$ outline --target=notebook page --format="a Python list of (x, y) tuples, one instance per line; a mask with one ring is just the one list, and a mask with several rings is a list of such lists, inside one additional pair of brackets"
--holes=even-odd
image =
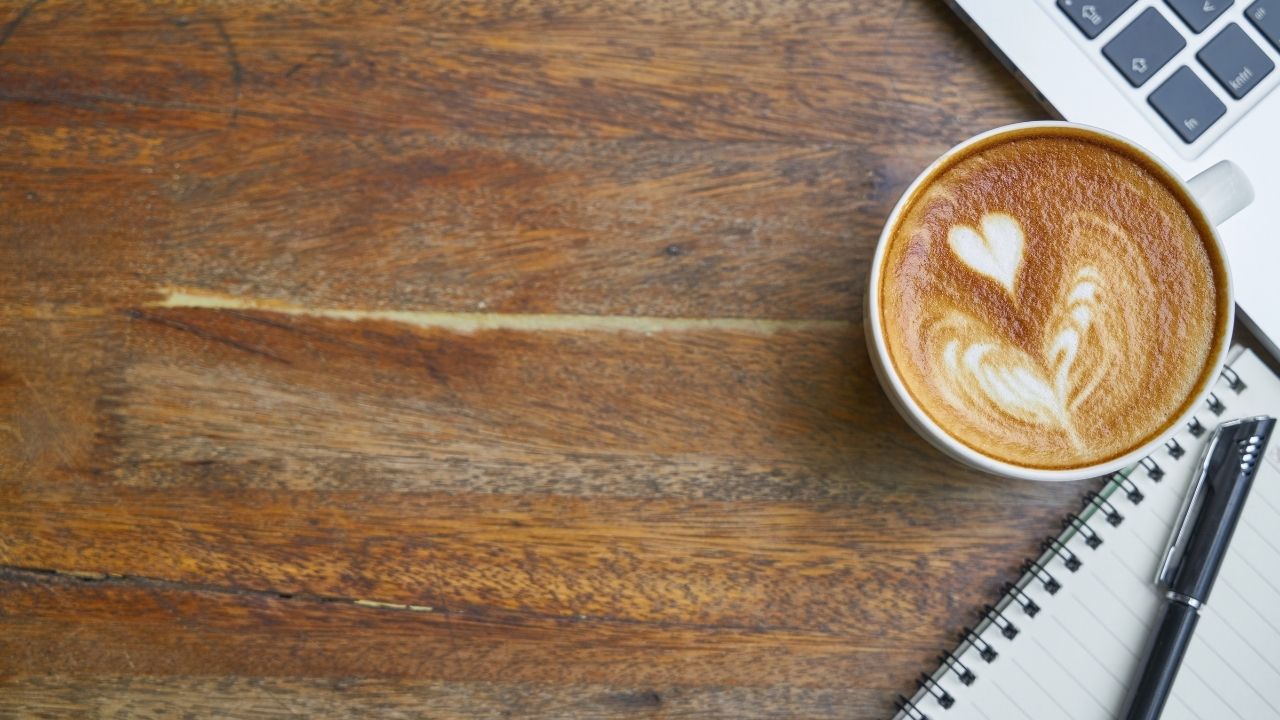
[[(1280, 718), (1280, 440), (1273, 435), (1231, 544), (1230, 550), (1206, 605), (1173, 691), (1173, 700), (1164, 716), (1170, 720), (1197, 718)], [(1244, 354), (1232, 365), (1242, 375), (1249, 373), (1249, 387), (1237, 396), (1223, 395), (1224, 402), (1230, 402), (1230, 415), (1280, 415), (1280, 382), (1255, 355)]]
[[(1196, 418), (1207, 431), (1199, 435), (1184, 427), (1167, 446), (1152, 454), (1149, 467), (1138, 466), (1123, 480), (1111, 485), (1078, 515), (1088, 526), (1065, 541), (1066, 550), (1082, 562), (1077, 572), (1069, 570), (1062, 555), (1040, 557), (1045, 570), (1015, 598), (1002, 598), (996, 623), (953, 651), (957, 660), (977, 677), (971, 685), (963, 685), (954, 671), (936, 672), (934, 692), (919, 691), (913, 699), (919, 712), (931, 718), (995, 720), (999, 718), (1113, 718), (1117, 714), (1162, 599), (1152, 580), (1194, 469), (1213, 428), (1228, 419), (1261, 414), (1280, 415), (1280, 382), (1254, 354), (1244, 350), (1231, 365), (1247, 386), (1237, 394), (1221, 379), (1213, 391), (1227, 408), (1218, 416), (1205, 406)], [(1165, 712), (1165, 718), (1280, 717), (1280, 529), (1280, 441), (1273, 441), (1259, 472), (1241, 521)], [(996, 657), (988, 663), (979, 651), (989, 644)], [(947, 709), (938, 700), (942, 692), (955, 702)], [(1017, 628), (1011, 639), (1000, 630), (1008, 623)], [(1102, 542), (1094, 548), (1085, 540), (1093, 534)], [(1048, 579), (1060, 586), (1053, 594), (1045, 586)], [(1033, 616), (1023, 604), (1028, 601), (1038, 607)], [(1131, 489), (1142, 495), (1136, 503), (1128, 496)], [(920, 717), (907, 711), (894, 717)], [(1112, 525), (1106, 518), (1124, 517)]]

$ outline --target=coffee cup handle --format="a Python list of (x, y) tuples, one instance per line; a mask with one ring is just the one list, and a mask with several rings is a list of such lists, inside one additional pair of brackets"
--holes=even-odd
[(1210, 223), (1217, 227), (1254, 201), (1254, 190), (1249, 180), (1239, 166), (1228, 160), (1223, 160), (1208, 168), (1187, 181), (1189, 189)]

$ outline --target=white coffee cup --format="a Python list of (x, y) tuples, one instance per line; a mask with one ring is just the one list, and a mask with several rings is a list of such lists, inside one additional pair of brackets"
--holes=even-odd
[[(882, 387), (900, 414), (919, 434), (944, 453), (969, 466), (998, 476), (1039, 481), (1069, 481), (1101, 476), (1134, 464), (1165, 442), (1201, 407), (1225, 361), (1234, 322), (1234, 316), (1227, 318), (1223, 337), (1209, 360), (1213, 372), (1205, 374), (1185, 412), (1168, 424), (1167, 431), (1122, 456), (1103, 462), (1067, 469), (1039, 469), (1009, 463), (984, 454), (959, 441), (930, 418), (910, 395), (889, 356), (880, 317), (879, 288), (884, 258), (891, 234), (909, 202), (925, 182), (931, 180), (937, 168), (972, 146), (1004, 134), (1029, 130), (1068, 128), (1095, 135), (1128, 148), (1164, 170), (1171, 180), (1179, 176), (1155, 155), (1131, 141), (1098, 128), (1060, 121), (1037, 121), (1004, 126), (977, 135), (952, 148), (923, 171), (905, 191), (887, 219), (872, 260), (865, 304), (864, 326), (871, 360)], [(1216, 227), (1253, 201), (1253, 189), (1239, 167), (1229, 161), (1222, 161), (1181, 184), (1209, 226)], [(1234, 290), (1224, 244), (1215, 229), (1210, 239), (1222, 261), (1225, 280), (1226, 307), (1234, 308)]]

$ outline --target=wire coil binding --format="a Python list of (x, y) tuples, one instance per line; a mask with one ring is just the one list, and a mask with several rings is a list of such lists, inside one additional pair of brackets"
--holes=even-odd
[(1117, 472), (1110, 477), (1109, 482), (1125, 494), (1126, 498), (1134, 505), (1141, 503), (1145, 496), (1134, 482), (1127, 475), (1122, 472)]
[(1200, 422), (1194, 415), (1191, 420), (1187, 422), (1189, 431), (1193, 437), (1199, 438), (1206, 432), (1206, 428)]
[(1211, 392), (1206, 398), (1206, 402), (1211, 412), (1212, 412), (1216, 415), (1220, 416), (1225, 412), (1226, 408), (1225, 404), (1220, 400), (1216, 394)]
[(899, 694), (895, 698), (894, 704), (897, 710), (903, 713), (912, 720), (929, 720), (928, 716), (919, 710), (914, 703), (903, 695)]
[[(922, 673), (916, 681), (917, 691), (927, 693), (941, 708), (950, 709), (957, 700), (940, 683), (951, 673), (964, 686), (973, 685), (978, 675), (959, 658), (971, 647), (985, 663), (992, 663), (1000, 653), (982, 635), (993, 626), (1005, 639), (1014, 640), (1021, 632), (1005, 613), (1015, 604), (1021, 607), (1028, 618), (1034, 618), (1043, 609), (1028, 592), (1031, 583), (1039, 583), (1049, 595), (1056, 594), (1063, 586), (1045, 565), (1056, 556), (1071, 573), (1078, 571), (1083, 564), (1080, 555), (1068, 547), (1069, 531), (1079, 536), (1088, 548), (1096, 549), (1102, 545), (1103, 537), (1081, 516), (1092, 509), (1111, 526), (1119, 526), (1125, 518), (1111, 501), (1113, 494), (1120, 493), (1134, 506), (1146, 499), (1134, 475), (1140, 465), (1148, 480), (1159, 483), (1166, 472), (1151, 455), (1141, 459), (1133, 469), (1114, 473), (1107, 477), (1099, 491), (1088, 491), (1083, 498), (1081, 511), (1067, 514), (1062, 521), (1063, 535), (1045, 537), (1039, 545), (1044, 554), (1035, 558), (1026, 558), (1020, 568), (1022, 575), (1017, 582), (1005, 582), (1001, 587), (1001, 596), (1009, 599), (1008, 603), (984, 604), (977, 614), (982, 621), (975, 627), (965, 626), (958, 636), (959, 644), (955, 651), (943, 651), (937, 656), (938, 668), (932, 675)], [(899, 694), (893, 702), (905, 720), (930, 720), (915, 701)], [(1247, 387), (1242, 378), (1230, 367), (1221, 371), (1228, 388), (1238, 393)], [(1170, 459), (1177, 461), (1188, 452), (1175, 437), (1164, 443)], [(1221, 416), (1228, 408), (1217, 395), (1211, 392), (1205, 400), (1211, 412)], [(1194, 415), (1187, 424), (1187, 431), (1198, 439), (1209, 431)]]
[(1159, 464), (1154, 461), (1149, 455), (1138, 462), (1147, 472), (1148, 478), (1158, 483), (1164, 476), (1164, 471)]
[(1041, 543), (1041, 549), (1059, 557), (1070, 572), (1077, 572), (1083, 563), (1076, 554), (1071, 551), (1060, 539), (1054, 536), (1047, 536)]
[(994, 605), (986, 604), (978, 614), (980, 618), (986, 619), (999, 629), (1002, 635), (1008, 639), (1013, 639), (1019, 634), (1019, 629), (998, 609)]
[(1123, 522), (1124, 518), (1112, 504), (1095, 491), (1089, 491), (1084, 497), (1086, 504), (1102, 513), (1106, 521), (1113, 526), (1118, 526)]
[(1241, 393), (1247, 386), (1238, 374), (1231, 367), (1224, 367), (1220, 373), (1222, 377), (1228, 381), (1228, 387), (1237, 394)]
[(1034, 617), (1040, 612), (1040, 606), (1021, 588), (1011, 582), (1005, 582), (1002, 587), (1003, 594), (1008, 596), (1021, 606), (1026, 614), (1030, 617)]
[(972, 628), (965, 626), (959, 636), (961, 644), (966, 644), (978, 650), (980, 656), (985, 662), (990, 663), (998, 657), (998, 652)]
[(932, 676), (922, 673), (917, 680), (917, 687), (924, 690), (934, 696), (939, 705), (945, 709), (951, 708), (955, 702), (954, 697), (947, 692)]
[(1061, 585), (1052, 574), (1047, 571), (1040, 563), (1033, 559), (1027, 558), (1023, 563), (1020, 569), (1025, 574), (1033, 577), (1042, 584), (1046, 592), (1050, 594), (1055, 594), (1061, 589)]
[(972, 684), (976, 679), (976, 675), (963, 663), (949, 651), (943, 651), (938, 657), (940, 667), (944, 666), (954, 672), (961, 683), (967, 686)]
[(1086, 545), (1092, 549), (1097, 549), (1102, 543), (1102, 538), (1093, 530), (1091, 526), (1076, 513), (1069, 513), (1063, 519), (1062, 524), (1064, 528), (1070, 528), (1081, 534), (1085, 539)]

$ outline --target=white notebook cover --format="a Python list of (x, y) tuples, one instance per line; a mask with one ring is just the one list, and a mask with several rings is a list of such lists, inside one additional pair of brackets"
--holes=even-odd
[[(1172, 440), (1185, 451), (1178, 458), (1168, 445), (1128, 472), (1118, 474), (1099, 491), (1100, 499), (1086, 503), (1078, 515), (1088, 528), (1063, 538), (1067, 551), (1037, 558), (1060, 588), (1051, 595), (1041, 579), (1025, 575), (1018, 582), (1024, 594), (1003, 596), (996, 605), (1003, 617), (979, 627), (979, 638), (951, 650), (958, 664), (940, 667), (932, 676), (937, 684), (919, 688), (911, 702), (893, 717), (944, 720), (1064, 719), (1087, 720), (1116, 717), (1161, 600), (1153, 577), (1196, 463), (1214, 426), (1232, 418), (1265, 414), (1280, 415), (1280, 380), (1250, 351), (1237, 349), (1230, 365), (1245, 386), (1236, 392), (1225, 375), (1213, 391), (1225, 408), (1219, 416), (1206, 407), (1196, 417), (1207, 431), (1197, 437), (1185, 427)], [(1197, 718), (1280, 718), (1280, 441), (1273, 437), (1234, 536), (1230, 551), (1207, 603), (1163, 717), (1169, 720)], [(1006, 638), (999, 627), (1008, 620), (1018, 629), (1015, 638)], [(998, 654), (989, 663), (980, 656), (984, 641)], [(1087, 532), (1095, 532), (1102, 542), (1094, 549), (1086, 543)], [(1081, 561), (1075, 573), (1067, 568), (1068, 551)], [(1105, 519), (1112, 510), (1124, 519), (1114, 526)], [(1030, 617), (1022, 603), (1033, 602), (1040, 610)], [(1135, 504), (1127, 495), (1135, 488), (1144, 497)], [(971, 685), (961, 681), (965, 668), (974, 675)], [(1157, 481), (1148, 476), (1156, 466), (1164, 475)]]

